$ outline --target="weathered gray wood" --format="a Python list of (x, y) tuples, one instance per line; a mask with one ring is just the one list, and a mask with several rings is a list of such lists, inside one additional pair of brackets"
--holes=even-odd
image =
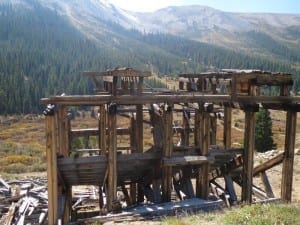
[(281, 198), (285, 201), (290, 202), (292, 198), (292, 194), (293, 174), (294, 154), (295, 142), (296, 131), (297, 119), (297, 112), (292, 111), (288, 111), (286, 115), (286, 121), (285, 146), (283, 163), (282, 170), (282, 175), (281, 194)]
[(170, 166), (178, 166), (195, 165), (201, 165), (205, 163), (211, 163), (214, 161), (214, 157), (206, 156), (184, 156), (182, 157), (163, 157), (162, 159), (163, 165)]
[(226, 175), (224, 176), (225, 184), (226, 188), (225, 188), (228, 193), (230, 197), (230, 201), (233, 205), (234, 204), (237, 202), (237, 197), (233, 182), (232, 178), (230, 176)]
[(272, 190), (272, 188), (268, 178), (266, 172), (261, 172), (260, 175), (262, 182), (264, 186), (265, 191), (268, 198), (275, 198), (275, 196)]

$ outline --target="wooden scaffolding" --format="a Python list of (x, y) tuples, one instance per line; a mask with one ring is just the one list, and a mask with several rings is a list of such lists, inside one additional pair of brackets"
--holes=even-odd
[[(254, 70), (225, 70), (215, 73), (185, 74), (179, 75), (179, 90), (144, 89), (144, 78), (151, 76), (151, 72), (143, 72), (128, 68), (119, 68), (102, 72), (85, 72), (84, 74), (92, 78), (96, 87), (95, 95), (67, 96), (52, 96), (41, 100), (47, 107), (44, 113), (46, 117), (46, 138), (48, 190), (49, 205), (48, 218), (49, 224), (56, 224), (59, 218), (65, 225), (71, 219), (72, 185), (99, 185), (100, 208), (106, 208), (109, 213), (119, 207), (117, 200), (117, 190), (121, 189), (124, 193), (127, 205), (133, 205), (146, 199), (154, 203), (171, 201), (173, 189), (179, 199), (196, 197), (206, 199), (213, 193), (219, 197), (218, 190), (228, 193), (230, 202), (252, 203), (252, 194), (263, 192), (253, 185), (253, 176), (260, 174), (264, 181), (266, 197), (274, 197), (265, 171), (281, 162), (283, 166), (282, 173), (281, 199), (287, 202), (291, 201), (295, 137), (299, 97), (290, 95), (290, 89), (293, 82), (291, 74), (273, 73)], [(283, 153), (257, 167), (253, 167), (255, 115), (259, 107), (286, 111), (285, 147)], [(71, 129), (71, 123), (67, 109), (73, 106), (94, 106), (99, 108), (97, 129)], [(232, 108), (239, 108), (245, 112), (244, 148), (234, 150), (231, 145)], [(71, 142), (75, 136), (98, 136), (98, 149), (92, 149), (98, 154), (88, 157), (76, 154), (71, 157)], [(224, 119), (223, 146), (216, 147), (217, 118)], [(144, 145), (144, 123), (151, 124), (152, 146), (147, 149)], [(128, 128), (117, 127), (118, 114), (126, 114), (128, 118)], [(117, 145), (118, 135), (127, 135), (131, 145), (125, 148)], [(267, 95), (265, 90), (272, 87), (278, 89), (279, 95), (275, 96)], [(239, 200), (232, 183), (241, 185), (241, 196)], [(214, 179), (224, 177), (226, 187), (222, 188)], [(182, 120), (180, 126), (176, 124), (174, 118), (180, 114)], [(174, 133), (181, 135), (177, 144), (174, 140)], [(243, 168), (233, 175), (229, 175), (238, 168)], [(106, 203), (102, 197), (105, 189)]]

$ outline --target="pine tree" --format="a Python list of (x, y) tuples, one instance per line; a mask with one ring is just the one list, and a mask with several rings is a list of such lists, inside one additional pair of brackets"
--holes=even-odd
[(273, 140), (272, 123), (271, 117), (270, 116), (270, 112), (266, 109), (260, 109), (258, 113), (256, 113), (256, 117), (255, 136), (255, 147), (258, 152), (265, 152), (272, 149), (276, 148), (276, 145)]

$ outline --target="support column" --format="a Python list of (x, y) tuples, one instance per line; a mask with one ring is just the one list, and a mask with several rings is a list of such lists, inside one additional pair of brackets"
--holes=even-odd
[(117, 188), (117, 137), (116, 126), (117, 121), (116, 117), (117, 111), (117, 105), (115, 104), (110, 104), (108, 111), (108, 121), (109, 139), (108, 160), (108, 182), (107, 199), (107, 203), (108, 211), (110, 211), (114, 210), (114, 206), (113, 203), (116, 198)]
[(58, 190), (57, 167), (57, 162), (56, 147), (57, 149), (56, 135), (55, 116), (53, 115), (46, 115), (46, 144), (47, 166), (47, 170), (48, 192), (48, 224), (56, 224), (58, 220), (58, 211), (57, 213), (58, 205)]
[[(209, 145), (210, 139), (210, 117), (209, 113), (205, 112), (204, 111), (203, 120), (203, 125), (202, 127), (203, 131), (203, 135), (201, 147), (201, 155), (203, 156), (207, 156), (208, 154)], [(209, 175), (208, 177), (209, 169), (209, 163), (205, 163), (201, 166), (200, 173), (200, 185), (201, 189), (199, 195), (200, 198), (207, 199), (209, 194)]]
[[(131, 153), (135, 153), (137, 151), (136, 140), (136, 119), (134, 115), (132, 115), (131, 119), (130, 117), (131, 129), (130, 141), (131, 151), (132, 149)], [(131, 185), (130, 183), (130, 194), (131, 202), (132, 204), (136, 204), (137, 200), (137, 185), (136, 183), (132, 183)]]
[[(172, 125), (173, 121), (173, 117), (172, 106), (168, 105), (166, 110), (164, 112), (163, 119), (164, 123), (164, 127), (163, 148), (163, 157), (169, 157), (172, 155), (173, 149), (173, 129)], [(167, 202), (171, 201), (172, 181), (172, 167), (163, 165), (162, 172), (162, 200), (163, 202)]]
[[(199, 155), (203, 156), (207, 156), (209, 154), (208, 153), (210, 134), (209, 130), (210, 126), (210, 117), (209, 112), (206, 112), (203, 105), (200, 105), (198, 110), (195, 111), (196, 115), (195, 116), (195, 145), (199, 146), (200, 148)], [(196, 178), (196, 197), (200, 198), (207, 199), (209, 194), (209, 175), (208, 177), (209, 169), (209, 165), (210, 164), (206, 163), (202, 165), (201, 164), (198, 175)]]
[[(99, 155), (106, 155), (107, 149), (106, 123), (107, 115), (105, 107), (105, 105), (100, 105), (99, 110), (99, 120), (98, 126), (99, 132), (98, 141), (100, 152), (99, 150)], [(100, 184), (99, 187), (99, 206), (100, 210), (103, 209), (104, 205), (103, 193), (102, 188), (102, 184)]]
[(100, 105), (99, 111), (100, 115), (99, 120), (99, 146), (100, 150), (99, 154), (101, 155), (105, 155), (106, 153), (106, 146), (107, 142), (106, 137), (106, 114), (105, 105)]
[(189, 123), (190, 115), (189, 115), (190, 113), (186, 111), (185, 106), (183, 109), (183, 119), (182, 117), (183, 125), (183, 130), (181, 134), (181, 142), (183, 146), (189, 146), (189, 139), (190, 127)]
[[(136, 134), (137, 148), (137, 152), (139, 153), (143, 153), (143, 105), (137, 105), (136, 108)], [(138, 184), (138, 202), (144, 202), (144, 193), (143, 188), (144, 190), (143, 184)], [(143, 89), (143, 77), (138, 77), (137, 92), (138, 95), (142, 95)]]
[(225, 149), (227, 149), (231, 148), (231, 136), (232, 118), (232, 109), (230, 107), (226, 107), (225, 105), (224, 110), (224, 123), (223, 140)]
[(289, 110), (286, 115), (286, 121), (285, 142), (285, 149), (283, 162), (282, 171), (281, 197), (282, 199), (287, 202), (291, 202), (292, 196), (293, 171), (294, 155), (295, 141), (296, 129), (297, 117), (297, 113), (298, 112)]
[(251, 204), (252, 202), (252, 196), (253, 174), (253, 160), (254, 154), (255, 140), (254, 136), (255, 126), (255, 112), (249, 110), (245, 110), (245, 121), (244, 142), (243, 163), (242, 184), (242, 201), (247, 204)]

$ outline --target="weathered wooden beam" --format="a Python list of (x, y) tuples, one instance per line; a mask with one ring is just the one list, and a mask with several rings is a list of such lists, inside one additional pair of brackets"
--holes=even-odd
[(187, 146), (189, 145), (189, 139), (190, 129), (191, 131), (190, 126), (190, 113), (184, 110), (183, 111), (183, 115), (182, 119), (183, 123), (183, 126), (181, 134), (181, 144)]
[(164, 157), (162, 158), (162, 162), (164, 166), (178, 166), (195, 165), (201, 165), (205, 163), (213, 163), (214, 161), (214, 157), (208, 156), (184, 156), (182, 157)]
[[(136, 133), (135, 133), (137, 144), (137, 152), (139, 153), (143, 153), (143, 146), (144, 138), (143, 131), (144, 133), (143, 124), (143, 106), (141, 103), (140, 105), (136, 105)], [(143, 184), (138, 184), (138, 202), (142, 202), (144, 201), (144, 197)], [(137, 91), (138, 95), (142, 94), (143, 88), (143, 77), (139, 77)]]
[[(104, 135), (103, 128), (102, 130), (101, 128), (99, 133), (99, 128), (89, 128), (85, 129), (73, 129), (71, 132), (71, 136), (73, 137), (90, 136), (98, 136), (102, 131)], [(131, 133), (129, 127), (118, 127), (120, 128), (116, 128), (117, 135), (130, 135)], [(109, 133), (109, 129), (107, 128), (105, 129), (105, 135), (108, 135)]]
[(57, 167), (56, 152), (57, 146), (56, 137), (55, 116), (51, 115), (47, 115), (49, 116), (46, 116), (45, 124), (46, 130), (46, 144), (47, 166), (47, 170), (48, 192), (48, 223), (51, 224), (56, 224), (56, 223), (58, 219), (58, 211), (57, 213), (58, 205), (58, 190)]
[(285, 146), (283, 163), (282, 172), (281, 194), (281, 198), (285, 201), (290, 202), (292, 198), (292, 194), (293, 174), (294, 154), (295, 142), (296, 131), (297, 119), (297, 112), (293, 111), (288, 111), (286, 115), (286, 121), (285, 142)]
[(245, 121), (244, 142), (243, 167), (242, 176), (242, 200), (244, 203), (251, 204), (252, 202), (252, 193), (253, 175), (254, 145), (255, 117), (255, 113), (251, 111), (245, 111)]
[[(203, 134), (202, 145), (200, 149), (201, 153), (201, 155), (206, 156), (208, 156), (209, 151), (210, 133), (210, 118), (209, 113), (204, 113), (203, 122)], [(207, 199), (209, 194), (209, 163), (206, 163), (202, 165), (200, 169), (200, 185), (201, 189), (199, 198)]]
[[(76, 106), (77, 105), (92, 105), (107, 104), (111, 102), (118, 104), (128, 105), (135, 104), (142, 104), (163, 103), (167, 102), (171, 104), (175, 103), (186, 102), (217, 102), (215, 103), (230, 102), (232, 97), (228, 95), (217, 95), (193, 94), (183, 94), (177, 95), (175, 92), (174, 94), (156, 95), (157, 94), (151, 95), (140, 95), (139, 97), (127, 95), (119, 96), (103, 95), (99, 96), (95, 95), (85, 95), (63, 96), (55, 96), (41, 99), (41, 104), (59, 104)], [(290, 97), (281, 97), (283, 102), (284, 101), (290, 100)], [(249, 99), (247, 100), (251, 102), (253, 100)]]
[[(98, 127), (99, 133), (98, 139), (99, 141), (99, 148), (102, 150), (99, 153), (102, 155), (106, 154), (107, 148), (107, 136), (106, 121), (107, 115), (105, 107), (105, 105), (100, 105), (99, 112), (100, 113), (99, 118), (99, 125), (98, 123), (99, 129)], [(72, 134), (74, 134), (73, 132)]]
[[(172, 127), (173, 121), (173, 117), (172, 106), (170, 105), (169, 104), (163, 113), (164, 128), (163, 143), (163, 157), (169, 157), (172, 155), (173, 149), (173, 131)], [(162, 201), (164, 202), (168, 202), (171, 200), (172, 182), (172, 167), (163, 165), (162, 170)]]
[(224, 123), (223, 138), (223, 142), (226, 149), (232, 148), (231, 147), (231, 136), (232, 118), (232, 109), (229, 107), (224, 107)]
[(147, 71), (140, 71), (130, 68), (117, 68), (115, 69), (114, 69), (102, 72), (89, 71), (85, 71), (83, 74), (87, 76), (95, 77), (102, 76), (112, 76), (129, 77), (148, 77), (152, 75), (151, 72)]
[(281, 153), (276, 156), (261, 164), (257, 166), (253, 169), (253, 176), (259, 175), (260, 173), (264, 172), (269, 169), (283, 162), (284, 158), (284, 153)]
[(117, 121), (116, 117), (117, 111), (117, 105), (115, 104), (111, 104), (110, 106), (109, 104), (108, 115), (109, 139), (108, 154), (108, 180), (107, 201), (107, 205), (108, 211), (110, 211), (114, 210), (114, 201), (116, 200), (117, 188), (117, 141), (116, 136), (117, 138), (116, 129)]
[(272, 188), (266, 173), (265, 171), (260, 173), (261, 180), (264, 186), (265, 191), (268, 198), (275, 198), (275, 196), (272, 190)]

